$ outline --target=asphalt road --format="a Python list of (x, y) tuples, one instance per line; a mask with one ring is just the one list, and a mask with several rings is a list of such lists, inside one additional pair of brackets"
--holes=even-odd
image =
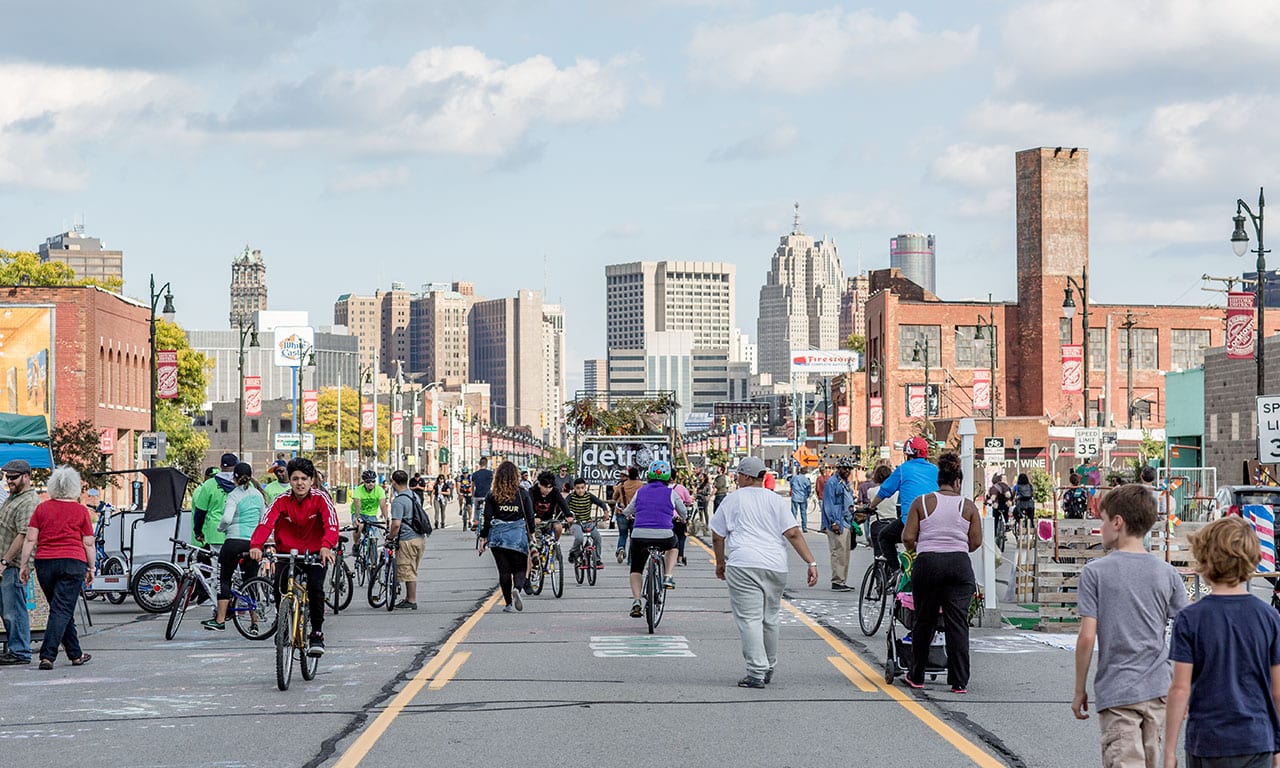
[[(132, 605), (93, 604), (94, 625), (82, 642), (95, 659), (84, 668), (0, 668), (0, 742), (8, 764), (49, 766), (93, 761), (130, 766), (396, 766), (408, 764), (484, 765), (531, 761), (574, 765), (727, 764), (738, 766), (810, 766), (872, 761), (879, 766), (1076, 766), (1098, 762), (1098, 724), (1076, 722), (1069, 713), (1072, 661), (1070, 639), (1005, 628), (975, 628), (971, 694), (954, 696), (940, 679), (921, 694), (883, 683), (884, 631), (865, 639), (857, 628), (856, 594), (829, 591), (825, 537), (808, 535), (824, 575), (816, 589), (803, 586), (804, 567), (794, 555), (779, 664), (773, 684), (763, 691), (736, 688), (744, 669), (724, 585), (715, 579), (708, 550), (692, 542), (657, 636), (648, 636), (642, 619), (631, 619), (624, 567), (610, 561), (594, 588), (567, 579), (564, 597), (527, 597), (523, 613), (502, 614), (491, 557), (476, 557), (473, 536), (452, 525), (432, 535), (421, 575), (418, 612), (372, 610), (358, 593), (352, 608), (326, 622), (327, 651), (314, 682), (296, 678), (289, 692), (275, 689), (272, 645), (199, 628), (204, 609), (192, 610), (175, 641), (164, 641), (164, 617), (141, 616)], [(861, 576), (870, 554), (856, 550), (849, 581)]]

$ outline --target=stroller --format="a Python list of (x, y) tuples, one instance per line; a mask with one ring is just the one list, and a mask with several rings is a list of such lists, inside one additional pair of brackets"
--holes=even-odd
[[(910, 579), (915, 553), (904, 553), (899, 555), (901, 571), (892, 595), (893, 606), (886, 636), (887, 651), (884, 672), (884, 681), (891, 685), (897, 676), (909, 674), (913, 651), (913, 643), (918, 639), (913, 637), (916, 614)], [(948, 673), (944, 634), (942, 630), (937, 630), (929, 641), (930, 646), (924, 675), (931, 681), (935, 681), (939, 676)]]

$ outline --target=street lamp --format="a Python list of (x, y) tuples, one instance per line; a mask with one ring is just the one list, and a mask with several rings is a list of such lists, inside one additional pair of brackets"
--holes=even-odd
[(243, 319), (238, 323), (239, 335), (238, 359), (239, 393), (239, 425), (238, 456), (244, 457), (244, 419), (245, 411), (244, 400), (245, 378), (244, 368), (245, 360), (245, 342), (248, 337), (250, 348), (259, 348), (259, 341), (257, 328), (255, 322), (251, 321), (248, 326), (243, 325)]
[(984, 339), (984, 327), (989, 334), (990, 376), (990, 392), (989, 396), (990, 414), (990, 433), (993, 438), (996, 432), (995, 372), (996, 366), (996, 340), (997, 332), (994, 320), (994, 306), (992, 302), (992, 294), (989, 294), (989, 319), (984, 319), (979, 315), (977, 319), (977, 328), (975, 334), (975, 339), (980, 341)]
[[(926, 437), (932, 438), (932, 432), (930, 418), (931, 403), (929, 377), (929, 339), (925, 339), (914, 342), (912, 362), (921, 362), (921, 355), (923, 351), (924, 373), (924, 393), (923, 402), (924, 424)], [(911, 400), (908, 395), (908, 405)]]
[(157, 292), (154, 273), (150, 277), (150, 396), (150, 431), (154, 433), (157, 429), (156, 417), (157, 391), (156, 326), (156, 308), (162, 293), (165, 301), (162, 313), (166, 321), (172, 322), (176, 311), (173, 304), (173, 296), (171, 290), (171, 282), (166, 282)]
[[(360, 365), (359, 376), (358, 403), (358, 409), (360, 421), (358, 428), (358, 464), (363, 462), (364, 458), (363, 449), (363, 434), (365, 430), (363, 426), (363, 397), (365, 384), (371, 384), (373, 381), (373, 365)], [(376, 424), (376, 397), (375, 395), (374, 406), (374, 418)]]
[[(1088, 277), (1087, 268), (1082, 273), (1080, 282), (1070, 275), (1066, 277), (1068, 284), (1065, 290), (1065, 295), (1062, 307), (1064, 316), (1069, 320), (1073, 318), (1076, 312), (1076, 306), (1073, 294), (1073, 287), (1080, 293), (1082, 305), (1081, 316), (1083, 335), (1082, 371), (1083, 375), (1082, 389), (1084, 402), (1083, 406), (1083, 425), (1087, 428), (1090, 422), (1089, 410), (1089, 362), (1090, 354), (1088, 310)], [(1099, 415), (1101, 421), (1101, 411)]]
[(1264, 240), (1264, 210), (1265, 204), (1263, 188), (1259, 188), (1258, 209), (1256, 216), (1243, 199), (1237, 199), (1237, 214), (1233, 217), (1234, 229), (1231, 239), (1232, 249), (1238, 257), (1242, 257), (1248, 250), (1249, 236), (1244, 226), (1247, 214), (1254, 227), (1258, 242), (1256, 250), (1257, 258), (1256, 264), (1257, 278), (1255, 284), (1255, 303), (1257, 314), (1257, 324), (1255, 332), (1256, 393), (1259, 397), (1265, 394), (1264, 321), (1264, 291), (1266, 270)]

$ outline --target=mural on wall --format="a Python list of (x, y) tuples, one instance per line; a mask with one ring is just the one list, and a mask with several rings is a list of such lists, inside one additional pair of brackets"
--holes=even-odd
[(2, 305), (0, 309), (0, 370), (4, 371), (3, 390), (0, 394), (0, 406), (5, 412), (23, 415), (42, 415), (51, 420), (53, 405), (52, 358), (53, 306), (40, 306)]

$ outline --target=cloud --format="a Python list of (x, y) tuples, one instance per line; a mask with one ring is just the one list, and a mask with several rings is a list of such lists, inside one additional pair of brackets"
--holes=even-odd
[(729, 145), (714, 150), (708, 157), (709, 162), (727, 162), (766, 158), (784, 154), (796, 146), (800, 134), (793, 124), (785, 123), (748, 137)]
[(605, 230), (601, 235), (601, 239), (624, 240), (639, 238), (643, 233), (643, 229), (640, 225), (630, 222), (623, 222), (612, 226)]
[(377, 168), (361, 171), (347, 169), (343, 171), (328, 184), (327, 191), (332, 194), (345, 194), (374, 191), (402, 187), (408, 183), (410, 176), (408, 168), (402, 165), (390, 167)]
[(991, 188), (1008, 185), (1013, 165), (1014, 148), (1009, 145), (979, 145), (963, 143), (948, 146), (932, 163), (929, 170), (929, 178), (939, 182), (969, 188)]
[(867, 81), (879, 83), (943, 72), (969, 60), (977, 49), (979, 34), (977, 26), (963, 31), (945, 30), (937, 33), (921, 31), (919, 20), (906, 12), (886, 19), (864, 10), (844, 11), (834, 8), (803, 15), (783, 13), (752, 21), (708, 24), (697, 27), (687, 48), (693, 81), (706, 85), (764, 89), (790, 93), (801, 93), (849, 81)]
[(622, 71), (626, 63), (620, 60), (604, 63), (584, 58), (562, 68), (543, 55), (508, 65), (470, 47), (430, 48), (416, 54), (404, 65), (321, 72), (299, 81), (273, 84), (242, 95), (225, 117), (205, 117), (205, 124), (212, 130), (261, 135), (268, 134), (291, 143), (338, 142), (365, 152), (403, 152), (499, 156), (520, 145), (534, 124), (563, 124), (607, 120), (617, 117), (627, 105), (627, 90)]

